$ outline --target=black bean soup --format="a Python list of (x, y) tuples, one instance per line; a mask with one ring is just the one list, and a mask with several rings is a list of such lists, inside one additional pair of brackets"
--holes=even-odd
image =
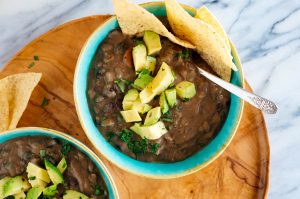
[(63, 173), (64, 183), (59, 185), (58, 188), (59, 193), (54, 197), (62, 199), (64, 191), (70, 189), (78, 191), (94, 198), (108, 198), (108, 192), (106, 186), (97, 166), (84, 154), (80, 151), (73, 147), (69, 143), (60, 140), (42, 136), (29, 136), (27, 137), (16, 138), (0, 144), (0, 179), (8, 176), (11, 177), (22, 175), (27, 178), (26, 171), (27, 164), (30, 162), (38, 165), (44, 168), (43, 162), (45, 158), (47, 159), (55, 165), (61, 160), (64, 153), (67, 164), (67, 170)]
[[(161, 37), (162, 48), (157, 56), (156, 70), (155, 75), (163, 62), (167, 63), (174, 71), (176, 75), (175, 84), (185, 80), (195, 83), (197, 95), (190, 100), (185, 102), (177, 99), (177, 106), (169, 110), (168, 114), (162, 116), (162, 120), (169, 131), (157, 140), (148, 140), (142, 139), (139, 135), (130, 133), (128, 130), (134, 123), (126, 123), (120, 114), (122, 110), (122, 101), (126, 92), (122, 92), (115, 82), (117, 79), (122, 79), (132, 83), (136, 77), (136, 73), (133, 66), (132, 55), (132, 48), (144, 39), (133, 36), (124, 35), (119, 28), (111, 31), (101, 44), (97, 52), (91, 65), (89, 73), (87, 93), (90, 111), (99, 130), (108, 141), (115, 147), (124, 153), (138, 160), (149, 162), (175, 162), (185, 159), (200, 150), (205, 146), (214, 138), (221, 128), (227, 116), (230, 102), (230, 94), (220, 87), (197, 74), (195, 66), (201, 67), (211, 73), (215, 74), (212, 70), (206, 63), (197, 53), (170, 42), (167, 38)], [(154, 107), (159, 106), (158, 98), (157, 97), (149, 103)], [(128, 83), (126, 90), (131, 88), (130, 83)], [(144, 119), (146, 114), (141, 116)]]

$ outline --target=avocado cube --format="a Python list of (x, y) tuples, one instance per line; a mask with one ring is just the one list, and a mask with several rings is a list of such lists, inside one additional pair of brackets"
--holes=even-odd
[(38, 187), (39, 186), (35, 187), (32, 187), (27, 193), (26, 199), (38, 199), (39, 197), (42, 193), (44, 189), (43, 187)]
[(143, 114), (149, 111), (152, 107), (150, 105), (141, 103), (141, 101), (142, 100), (138, 99), (137, 100), (133, 102), (131, 109), (133, 110), (137, 110), (139, 113)]
[(6, 177), (0, 180), (0, 198), (4, 198), (4, 196), (3, 191), (4, 191), (3, 188), (4, 190), (4, 186), (6, 183), (7, 182), (11, 179), (10, 177)]
[(28, 173), (28, 177), (32, 177), (33, 176), (47, 183), (51, 182), (50, 181), (50, 179), (47, 171), (44, 169), (30, 162), (29, 162), (27, 166), (26, 171)]
[(143, 71), (145, 70), (142, 71), (140, 72), (136, 80), (135, 79), (133, 86), (134, 84), (134, 87), (140, 90), (144, 89), (153, 79), (152, 75), (151, 77), (148, 70)]
[(147, 126), (151, 125), (155, 123), (157, 123), (161, 116), (161, 109), (160, 107), (156, 107), (152, 109), (147, 113), (147, 114), (146, 118), (144, 122), (144, 125)]
[(176, 91), (179, 97), (183, 100), (189, 100), (196, 95), (196, 89), (194, 83), (192, 83), (187, 81), (184, 81), (180, 82), (180, 83), (176, 85)]
[(130, 89), (124, 97), (122, 104), (123, 110), (130, 110), (132, 106), (134, 101), (138, 99), (139, 95), (138, 91), (135, 89)]
[(171, 67), (164, 62), (163, 62), (157, 74), (154, 78), (151, 85), (151, 88), (154, 93), (159, 94), (169, 87), (169, 85), (173, 83), (175, 79), (172, 73), (172, 71)]
[(146, 63), (147, 61), (147, 68), (151, 73), (152, 75), (154, 73), (156, 64), (156, 58), (151, 56), (147, 56)]
[(58, 170), (62, 173), (64, 173), (64, 172), (67, 168), (67, 163), (65, 158), (63, 157), (60, 162), (59, 162), (57, 166)]
[(163, 93), (165, 92), (161, 93), (159, 100), (159, 105), (160, 103), (161, 110), (163, 114), (167, 113), (169, 111), (169, 107), (168, 103), (166, 99), (165, 93)]
[(55, 194), (59, 193), (58, 192), (57, 187), (57, 185), (52, 185), (48, 187), (43, 190), (43, 195), (46, 196), (52, 197), (56, 195)]
[(3, 196), (5, 199), (5, 197), (29, 190), (31, 186), (25, 178), (21, 176), (18, 176), (11, 178), (8, 180), (6, 182), (3, 186)]
[(53, 165), (50, 161), (46, 160), (44, 162), (49, 176), (54, 185), (58, 184), (63, 183), (63, 176), (62, 174), (57, 167)]
[(90, 198), (85, 195), (77, 191), (73, 190), (66, 190), (65, 194), (63, 195), (63, 199), (88, 199)]
[(162, 47), (161, 44), (160, 40), (160, 36), (156, 33), (151, 31), (146, 31), (145, 30), (143, 39), (147, 47), (148, 53), (148, 55), (153, 55), (158, 54)]
[(14, 199), (25, 199), (26, 198), (26, 194), (23, 192), (21, 192), (17, 194), (12, 195), (14, 196)]
[(152, 86), (150, 86), (152, 82), (150, 82), (140, 93), (139, 95), (140, 97), (141, 102), (145, 104), (150, 102), (156, 95), (156, 93), (152, 92), (151, 87)]
[[(29, 181), (29, 182), (33, 188), (34, 187), (37, 186), (42, 187), (46, 187), (47, 185), (47, 183), (40, 179), (35, 176), (32, 176), (28, 175)], [(35, 179), (30, 179), (33, 178)]]
[(177, 104), (176, 93), (176, 89), (174, 88), (170, 89), (168, 89), (165, 91), (165, 95), (169, 106), (172, 107), (173, 107)]
[(146, 138), (150, 140), (154, 140), (159, 138), (163, 135), (168, 132), (163, 122), (159, 121), (158, 122), (149, 126), (141, 126), (138, 131), (137, 134), (139, 134), (142, 138)]
[(130, 122), (137, 122), (142, 120), (137, 110), (128, 110), (126, 111), (122, 111), (120, 112), (123, 117), (125, 121), (125, 122), (129, 123)]
[(135, 69), (135, 71), (141, 71), (141, 70), (146, 68), (147, 61), (146, 59), (147, 55), (147, 51), (145, 45), (141, 44), (140, 44), (136, 46), (135, 46), (132, 51), (133, 61)]

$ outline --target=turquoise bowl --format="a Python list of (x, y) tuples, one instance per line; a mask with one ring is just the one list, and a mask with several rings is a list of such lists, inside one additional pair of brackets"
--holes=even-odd
[[(83, 47), (78, 59), (74, 79), (74, 95), (77, 112), (81, 123), (86, 134), (97, 150), (105, 156), (109, 160), (116, 165), (121, 168), (137, 175), (161, 179), (180, 177), (194, 172), (206, 166), (218, 157), (225, 149), (228, 146), (234, 135), (240, 122), (243, 110), (244, 101), (234, 95), (231, 95), (231, 102), (228, 116), (222, 128), (215, 138), (202, 150), (182, 161), (173, 163), (154, 163), (138, 161), (124, 154), (115, 148), (109, 143), (105, 139), (99, 131), (93, 121), (88, 105), (88, 101), (86, 93), (87, 89), (87, 78), (90, 65), (98, 47), (108, 34), (112, 30), (119, 27), (116, 17), (113, 16), (98, 28), (94, 32), (88, 39)], [(241, 64), (235, 48), (231, 43), (233, 60), (238, 68), (238, 72), (233, 72), (231, 82), (232, 83), (240, 87), (244, 87), (244, 77)], [(143, 7), (152, 13), (157, 16), (166, 16), (165, 6), (163, 2), (155, 2), (151, 3), (142, 4)], [(183, 5), (186, 10), (192, 15), (194, 15), (196, 10), (193, 8)]]
[(67, 141), (85, 154), (91, 159), (98, 168), (104, 180), (108, 190), (110, 199), (119, 199), (119, 197), (116, 186), (111, 175), (110, 174), (108, 170), (104, 164), (94, 152), (93, 152), (86, 146), (82, 143), (76, 139), (68, 135), (54, 130), (43, 128), (32, 127), (29, 127), (25, 128), (20, 128), (0, 133), (0, 143), (3, 143), (9, 140), (20, 137), (31, 136), (48, 136), (54, 138), (58, 138)]

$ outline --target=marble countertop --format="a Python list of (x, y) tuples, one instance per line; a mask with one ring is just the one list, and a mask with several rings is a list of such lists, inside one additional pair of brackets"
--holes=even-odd
[[(256, 93), (271, 99), (278, 104), (279, 110), (277, 115), (265, 115), (271, 146), (271, 180), (269, 198), (300, 198), (300, 146), (300, 28), (300, 0), (241, 0), (237, 1), (231, 0), (179, 0), (180, 2), (195, 7), (199, 7), (204, 4), (211, 9), (222, 23), (238, 49), (244, 68), (246, 78)], [(21, 48), (33, 39), (52, 28), (58, 25), (73, 19), (91, 15), (113, 13), (112, 1), (103, 0), (32, 0), (0, 0), (0, 68)], [(138, 3), (145, 2), (145, 0), (131, 1)]]

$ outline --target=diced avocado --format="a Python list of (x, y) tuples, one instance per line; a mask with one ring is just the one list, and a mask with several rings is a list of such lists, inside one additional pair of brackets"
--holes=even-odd
[(151, 31), (146, 31), (145, 30), (143, 39), (147, 47), (148, 53), (148, 55), (154, 55), (158, 53), (161, 49), (162, 48), (160, 40), (160, 36), (156, 33)]
[(27, 173), (28, 173), (28, 177), (35, 176), (35, 177), (40, 179), (45, 182), (48, 183), (50, 182), (50, 179), (48, 173), (45, 169), (43, 169), (40, 167), (30, 162), (29, 162), (26, 169)]
[(58, 184), (63, 183), (63, 176), (62, 174), (57, 167), (52, 164), (52, 163), (47, 160), (43, 161), (45, 162), (45, 166), (47, 170), (48, 174), (50, 178), (53, 183), (54, 184)]
[(165, 92), (161, 93), (159, 100), (159, 105), (160, 103), (161, 110), (163, 114), (167, 113), (169, 110), (169, 106), (166, 99), (165, 93), (163, 93)]
[(160, 120), (161, 114), (161, 109), (160, 107), (156, 107), (152, 109), (148, 112), (145, 120), (144, 123), (145, 126), (149, 126), (157, 122), (158, 122), (159, 118)]
[(146, 68), (146, 63), (147, 51), (145, 45), (141, 44), (140, 44), (136, 46), (135, 46), (132, 51), (133, 60), (135, 69), (137, 71), (141, 71), (141, 70)]
[(67, 163), (65, 158), (63, 157), (60, 162), (59, 162), (57, 166), (58, 170), (62, 173), (64, 173), (64, 172), (67, 168)]
[(90, 198), (85, 195), (77, 191), (71, 190), (66, 190), (65, 194), (63, 195), (63, 199), (88, 199)]
[(125, 121), (125, 122), (129, 123), (127, 122), (137, 122), (142, 120), (137, 110), (128, 110), (126, 111), (122, 111), (120, 112), (123, 117)]
[(135, 101), (139, 96), (139, 92), (135, 89), (130, 89), (130, 91), (129, 89), (127, 93), (124, 97), (124, 100), (127, 101)]
[(56, 194), (58, 193), (57, 186), (58, 185), (50, 185), (52, 186), (47, 187), (43, 190), (43, 194), (44, 196), (48, 196), (52, 197)]
[(10, 177), (6, 177), (0, 180), (0, 198), (4, 198), (3, 192), (4, 190), (3, 191), (4, 187), (4, 186), (8, 180), (9, 181), (11, 178)]
[(151, 83), (147, 85), (146, 88), (141, 91), (139, 95), (140, 97), (141, 102), (145, 104), (150, 102), (156, 95), (156, 94), (152, 92), (152, 91), (149, 87), (151, 86), (148, 86), (152, 83), (150, 82)]
[(165, 95), (169, 106), (172, 107), (174, 107), (177, 103), (176, 93), (176, 89), (174, 88), (170, 89), (168, 89), (165, 91)]
[(130, 110), (132, 106), (133, 102), (134, 101), (138, 99), (139, 95), (138, 91), (135, 89), (130, 89), (124, 97), (122, 104), (123, 110)]
[(132, 110), (136, 110), (140, 113), (143, 114), (149, 111), (152, 107), (150, 105), (141, 103), (141, 100), (140, 99), (136, 99), (138, 100), (134, 101), (131, 107)]
[(176, 91), (178, 96), (183, 100), (188, 100), (195, 96), (196, 95), (196, 91), (194, 83), (192, 83), (187, 81), (184, 81), (180, 82), (180, 83), (176, 85)]
[(155, 70), (156, 62), (156, 58), (155, 57), (147, 56), (147, 60), (146, 58), (147, 62), (147, 69), (153, 74)]
[(138, 89), (141, 90), (145, 88), (153, 79), (153, 78), (150, 74), (149, 75), (150, 71), (146, 69), (147, 70), (142, 70), (139, 74), (137, 78), (134, 82), (133, 86)]
[(167, 130), (163, 122), (159, 121), (158, 122), (150, 126), (140, 126), (137, 131), (138, 132), (134, 131), (135, 132), (141, 136), (142, 138), (146, 138), (150, 140), (154, 140), (159, 138), (166, 133), (167, 133)]
[(39, 186), (35, 187), (32, 187), (27, 193), (26, 199), (38, 199), (39, 197), (42, 193), (44, 189), (43, 187), (38, 187)]
[(14, 199), (25, 199), (26, 197), (25, 193), (23, 192), (21, 192), (17, 194), (12, 195), (14, 196)]
[(151, 81), (151, 86), (152, 92), (157, 93), (155, 94), (159, 94), (162, 92), (166, 89), (167, 89), (169, 85), (173, 83), (175, 79), (172, 73), (171, 67), (169, 66), (164, 62), (163, 62), (157, 74), (154, 78), (152, 82)]
[(37, 186), (42, 187), (46, 187), (47, 185), (47, 183), (40, 179), (34, 176), (28, 176), (29, 182), (33, 188), (34, 187)]
[(31, 187), (27, 180), (23, 177), (21, 176), (15, 176), (17, 177), (10, 178), (3, 186), (3, 197), (6, 197), (12, 195), (17, 194), (21, 192), (27, 191)]

